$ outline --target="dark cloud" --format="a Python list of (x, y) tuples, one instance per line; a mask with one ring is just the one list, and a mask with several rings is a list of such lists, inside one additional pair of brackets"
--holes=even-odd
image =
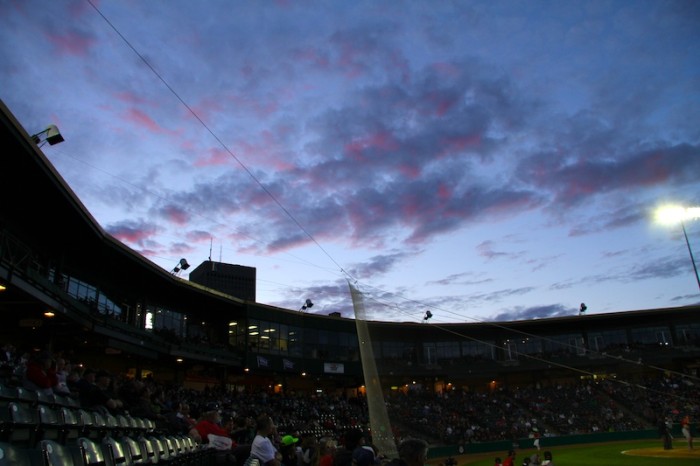
[(696, 182), (694, 174), (700, 172), (700, 146), (685, 144), (680, 145), (660, 145), (654, 148), (628, 152), (615, 158), (606, 156), (595, 148), (591, 148), (590, 153), (597, 154), (597, 157), (573, 158), (554, 153), (542, 153), (523, 160), (518, 167), (517, 175), (519, 180), (537, 187), (538, 190), (551, 193), (551, 208), (558, 210), (579, 206), (607, 194), (624, 192), (630, 197), (636, 192), (670, 184), (679, 186)]
[(577, 315), (579, 312), (578, 308), (567, 308), (560, 304), (551, 304), (553, 305), (533, 306), (534, 307), (520, 308), (521, 307), (503, 311), (492, 316), (490, 320), (495, 321), (514, 321), (527, 320), (566, 316)]
[(154, 236), (159, 233), (159, 227), (154, 223), (142, 220), (125, 220), (108, 225), (104, 228), (111, 236), (123, 242), (134, 244), (144, 247), (148, 246), (149, 240)]
[(392, 270), (395, 266), (406, 258), (415, 257), (418, 252), (409, 250), (405, 251), (395, 251), (388, 254), (377, 255), (372, 257), (360, 264), (353, 265), (349, 269), (350, 275), (358, 279), (365, 280)]

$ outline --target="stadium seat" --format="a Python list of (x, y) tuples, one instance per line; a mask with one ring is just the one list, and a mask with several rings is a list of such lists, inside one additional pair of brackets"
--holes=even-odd
[(137, 440), (141, 447), (142, 454), (145, 460), (145, 462), (149, 464), (154, 463), (158, 463), (160, 458), (159, 455), (159, 451), (155, 443), (151, 437), (145, 436), (140, 436)]
[(21, 402), (31, 405), (35, 406), (38, 402), (38, 397), (37, 392), (23, 387), (16, 387), (16, 399)]
[(37, 440), (49, 440), (60, 441), (63, 430), (61, 415), (59, 411), (49, 405), (40, 404), (38, 407), (39, 415), (39, 423), (37, 427)]
[(0, 466), (40, 466), (44, 464), (39, 450), (32, 448), (24, 448), (8, 443), (0, 442)]
[[(78, 409), (77, 413), (79, 418), (79, 422), (82, 427), (80, 436), (92, 439), (96, 439), (100, 437), (100, 429), (104, 427), (97, 424), (93, 413), (84, 409)], [(100, 419), (104, 422), (103, 418)]]
[(60, 444), (52, 440), (42, 440), (39, 444), (39, 450), (43, 456), (44, 464), (47, 466), (83, 466), (83, 461), (80, 452), (77, 448), (72, 448)]
[(36, 401), (39, 405), (54, 406), (56, 401), (54, 394), (44, 390), (39, 390), (35, 392), (36, 394)]
[(35, 444), (37, 426), (39, 423), (39, 413), (35, 408), (22, 402), (13, 401), (8, 404), (9, 412), (9, 421), (7, 427), (7, 441), (20, 446), (33, 447)]
[(132, 464), (146, 464), (146, 458), (141, 444), (136, 440), (131, 437), (127, 436), (121, 438), (120, 441), (124, 446), (128, 453), (131, 459)]
[(83, 466), (104, 466), (106, 463), (105, 452), (101, 444), (94, 441), (88, 438), (82, 437), (77, 440), (77, 442), (83, 461)]
[(58, 408), (62, 422), (62, 436), (59, 443), (65, 444), (71, 442), (75, 442), (82, 434), (84, 428), (81, 418), (77, 410), (64, 406)]
[(117, 466), (126, 465), (130, 466), (133, 464), (129, 449), (119, 440), (113, 437), (107, 436), (102, 441), (103, 446), (105, 446), (104, 451), (107, 456), (108, 454), (107, 463), (111, 466)]

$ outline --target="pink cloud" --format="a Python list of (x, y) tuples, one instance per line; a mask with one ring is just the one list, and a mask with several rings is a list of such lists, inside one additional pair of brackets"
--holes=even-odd
[(133, 108), (127, 111), (125, 115), (125, 119), (135, 125), (143, 127), (152, 132), (163, 134), (176, 134), (176, 131), (167, 130), (158, 124), (147, 114), (139, 109)]
[(287, 159), (288, 155), (288, 149), (279, 143), (281, 133), (278, 131), (274, 132), (269, 130), (265, 130), (260, 135), (260, 141), (257, 143), (251, 143), (247, 141), (243, 141), (238, 143), (239, 148), (235, 151), (241, 154), (245, 154), (245, 159), (256, 165), (261, 165), (272, 167), (276, 170), (283, 171), (292, 169), (294, 166), (293, 162)]
[(184, 209), (171, 205), (162, 209), (162, 215), (170, 221), (180, 226), (184, 225), (189, 221), (190, 217), (188, 213)]
[(120, 101), (126, 103), (133, 105), (142, 105), (147, 102), (141, 95), (135, 94), (131, 92), (127, 92), (123, 91), (124, 92), (120, 92), (114, 93), (115, 98)]
[(47, 37), (52, 44), (59, 55), (67, 55), (84, 57), (88, 55), (90, 48), (95, 41), (93, 38), (80, 34), (74, 31), (70, 31), (62, 35), (47, 33)]
[(126, 118), (133, 123), (139, 126), (144, 126), (152, 131), (157, 132), (161, 132), (160, 126), (156, 124), (154, 120), (147, 115), (142, 111), (138, 109), (133, 108), (127, 111)]
[(146, 241), (157, 233), (156, 228), (151, 226), (135, 226), (121, 225), (119, 226), (108, 228), (109, 233), (116, 239), (125, 243), (143, 245)]
[(392, 134), (385, 131), (381, 131), (361, 138), (356, 138), (352, 141), (345, 144), (344, 151), (353, 158), (360, 160), (365, 158), (364, 153), (369, 149), (379, 149), (383, 151), (393, 151), (399, 149), (399, 144)]
[(233, 159), (229, 153), (221, 148), (216, 147), (209, 149), (207, 157), (198, 157), (194, 163), (194, 165), (198, 167), (215, 166), (219, 166), (231, 163)]

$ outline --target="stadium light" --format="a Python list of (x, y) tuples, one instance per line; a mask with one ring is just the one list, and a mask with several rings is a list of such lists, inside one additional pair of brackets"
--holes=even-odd
[(177, 275), (181, 270), (185, 270), (189, 268), (190, 266), (186, 259), (184, 258), (183, 257), (173, 269), (171, 273)]
[(700, 218), (700, 207), (685, 207), (672, 205), (674, 206), (665, 206), (661, 207), (656, 210), (656, 219), (658, 223), (670, 225), (680, 223), (684, 236), (699, 289), (700, 289), (700, 279), (690, 243), (685, 226), (685, 220), (691, 220)]
[(310, 300), (312, 299), (306, 299), (305, 303), (301, 306), (300, 311), (303, 311), (308, 309), (309, 308), (313, 307), (314, 303)]
[(50, 145), (54, 145), (64, 141), (64, 139), (57, 127), (58, 126), (51, 124), (46, 129), (31, 136), (32, 140), (40, 147), (48, 142)]

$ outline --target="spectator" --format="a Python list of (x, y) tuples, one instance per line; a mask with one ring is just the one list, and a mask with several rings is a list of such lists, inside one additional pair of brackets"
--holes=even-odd
[(690, 417), (689, 415), (685, 415), (681, 421), (681, 427), (682, 433), (686, 440), (688, 445), (688, 449), (693, 450), (693, 441), (692, 437)]
[(177, 434), (187, 434), (196, 425), (196, 421), (189, 416), (189, 405), (182, 402), (176, 404), (176, 408), (166, 416), (168, 429), (171, 432)]
[(93, 369), (89, 368), (85, 370), (81, 379), (78, 383), (79, 397), (81, 405), (86, 408), (99, 411), (105, 414), (113, 414), (119, 412), (123, 406), (123, 402), (110, 392), (111, 377), (113, 377), (107, 371), (101, 370), (98, 372)]
[(279, 451), (281, 455), (281, 466), (298, 466), (298, 458), (296, 450), (296, 446), (299, 438), (295, 437), (292, 435), (286, 435), (281, 438)]
[(37, 354), (28, 361), (26, 365), (26, 369), (22, 383), (25, 388), (35, 391), (40, 391), (50, 395), (54, 393), (53, 389), (58, 383), (58, 379), (56, 375), (56, 370), (54, 361), (50, 353), (45, 351)]
[(256, 434), (255, 429), (255, 420), (251, 417), (239, 416), (234, 419), (234, 429), (231, 435), (234, 440), (240, 445), (251, 445)]
[(555, 466), (553, 462), (553, 457), (551, 451), (545, 451), (544, 454), (544, 458), (541, 464), (541, 466)]
[(204, 413), (194, 428), (202, 443), (208, 444), (209, 446), (218, 450), (215, 459), (215, 464), (222, 464), (235, 465), (237, 461), (233, 451), (237, 446), (230, 437), (229, 432), (222, 425), (222, 418), (218, 411), (211, 410)]
[(503, 466), (515, 466), (515, 460), (516, 454), (514, 450), (509, 450), (506, 458), (503, 463)]
[(336, 441), (330, 438), (323, 438), (320, 443), (321, 447), (320, 454), (319, 466), (334, 466), (334, 462), (337, 445)]
[(60, 357), (56, 359), (55, 368), (56, 375), (57, 379), (57, 383), (53, 388), (55, 393), (63, 395), (71, 395), (71, 391), (68, 385), (68, 377), (70, 373), (70, 365), (64, 358)]
[(394, 459), (389, 462), (389, 466), (423, 466), (427, 459), (428, 443), (421, 439), (409, 438), (401, 442), (398, 447), (399, 459)]
[(222, 418), (218, 411), (214, 410), (203, 413), (203, 414), (195, 426), (195, 428), (198, 432), (201, 438), (203, 443), (209, 443), (209, 435), (213, 434), (218, 436), (231, 438), (229, 432), (224, 429), (221, 424), (222, 422)]
[(276, 430), (273, 420), (266, 413), (258, 417), (256, 421), (256, 435), (251, 446), (251, 457), (258, 459), (261, 466), (281, 466), (281, 455), (271, 442), (270, 437)]

